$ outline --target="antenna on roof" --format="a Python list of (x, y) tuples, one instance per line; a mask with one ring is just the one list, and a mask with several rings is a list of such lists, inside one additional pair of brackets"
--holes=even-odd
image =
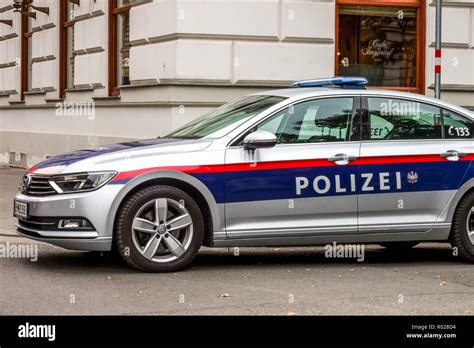
[(338, 76), (338, 77), (325, 78), (321, 78), (309, 80), (305, 80), (297, 81), (292, 84), (292, 87), (296, 88), (313, 87), (317, 87), (334, 86), (342, 88), (359, 89), (364, 89), (368, 82), (367, 78), (361, 77), (342, 77)]

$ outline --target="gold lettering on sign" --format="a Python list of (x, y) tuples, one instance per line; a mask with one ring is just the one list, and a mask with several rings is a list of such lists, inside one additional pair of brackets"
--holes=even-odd
[(383, 40), (375, 39), (376, 40), (371, 40), (368, 44), (361, 49), (361, 53), (366, 56), (370, 56), (374, 59), (387, 58), (391, 57), (395, 49), (391, 41), (387, 40)]

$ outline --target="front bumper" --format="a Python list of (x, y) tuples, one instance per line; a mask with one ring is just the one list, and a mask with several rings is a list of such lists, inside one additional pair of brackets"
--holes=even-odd
[[(14, 199), (28, 204), (28, 219), (19, 218), (16, 224), (18, 234), (36, 240), (42, 241), (68, 249), (92, 251), (107, 251), (111, 249), (112, 241), (113, 226), (108, 226), (107, 223), (111, 207), (123, 185), (107, 185), (95, 191), (73, 194), (54, 195), (41, 197), (24, 195), (19, 192)], [(66, 229), (60, 229), (55, 222), (61, 218), (75, 218), (73, 217), (84, 218), (90, 222), (90, 228)]]

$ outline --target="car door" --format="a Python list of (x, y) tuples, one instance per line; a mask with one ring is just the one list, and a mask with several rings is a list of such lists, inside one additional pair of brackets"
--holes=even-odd
[(437, 106), (409, 100), (369, 96), (363, 99), (364, 108), (368, 108), (367, 135), (361, 142), (360, 164), (361, 188), (358, 201), (359, 211), (359, 232), (422, 232), (430, 230), (445, 206), (461, 184), (470, 163), (466, 154), (472, 152), (472, 125), (465, 122), (460, 116), (446, 110), (443, 121), (443, 110)]
[[(357, 233), (357, 197), (354, 185), (358, 169), (353, 163), (359, 156), (360, 146), (357, 117), (361, 98), (348, 96), (342, 97), (306, 100), (287, 107), (266, 119), (243, 134), (226, 150), (225, 181), (225, 201), (226, 231), (229, 238), (247, 238), (254, 237), (318, 235), (324, 233)], [(248, 151), (243, 146), (243, 137), (256, 130), (263, 130), (271, 132), (277, 136), (277, 145), (271, 148)]]

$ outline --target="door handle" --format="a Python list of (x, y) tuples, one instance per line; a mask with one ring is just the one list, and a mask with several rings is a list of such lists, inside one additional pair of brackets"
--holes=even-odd
[(346, 165), (353, 161), (357, 159), (358, 158), (354, 156), (350, 156), (346, 154), (336, 154), (335, 156), (331, 157), (329, 157), (327, 161), (332, 162), (338, 165)]
[(466, 156), (468, 154), (460, 152), (459, 152), (455, 150), (449, 150), (440, 154), (441, 157), (451, 161), (457, 161), (461, 158)]

